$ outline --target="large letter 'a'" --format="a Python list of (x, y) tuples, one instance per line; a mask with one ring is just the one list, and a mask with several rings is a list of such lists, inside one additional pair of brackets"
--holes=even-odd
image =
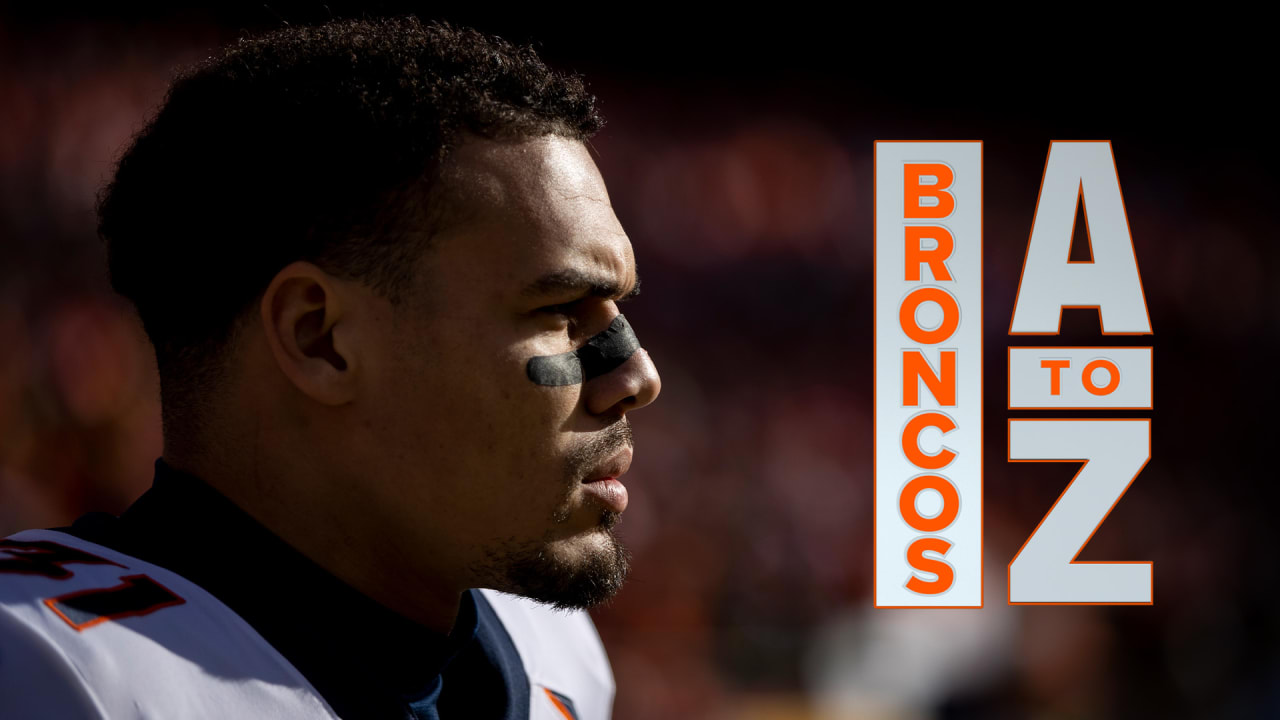
[[(1097, 307), (1103, 334), (1151, 334), (1151, 328), (1110, 142), (1054, 142), (1050, 146), (1009, 334), (1057, 334), (1063, 307)], [(1073, 262), (1069, 259), (1078, 201), (1084, 203), (1087, 230), (1093, 259), (1088, 262)]]

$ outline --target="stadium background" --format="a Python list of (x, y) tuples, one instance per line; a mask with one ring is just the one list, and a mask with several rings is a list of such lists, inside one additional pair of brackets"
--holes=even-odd
[[(1202, 52), (1195, 36), (1096, 32), (1088, 27), (963, 42), (967, 29), (946, 22), (908, 32), (903, 19), (867, 18), (856, 27), (820, 14), (698, 20), (637, 7), (507, 15), (459, 7), (373, 3), (363, 10), (444, 17), (535, 46), (552, 65), (584, 73), (609, 124), (591, 144), (642, 270), (646, 292), (627, 310), (665, 380), (661, 400), (635, 417), (637, 458), (629, 477), (633, 500), (620, 529), (634, 556), (634, 575), (615, 603), (594, 613), (619, 681), (616, 718), (929, 718), (1260, 717), (1280, 715), (1277, 568), (1268, 533), (1277, 496), (1273, 466), (1276, 341), (1275, 149), (1263, 89), (1264, 54), (1237, 34), (1227, 54)], [(107, 288), (91, 205), (117, 151), (161, 97), (171, 68), (247, 31), (360, 13), (332, 2), (321, 11), (274, 4), (56, 15), (12, 5), (0, 12), (0, 536), (26, 527), (57, 526), (90, 509), (120, 510), (148, 486), (161, 443), (154, 362), (136, 321)], [(985, 142), (986, 608), (972, 611), (904, 611), (871, 609), (871, 249), (872, 144), (875, 139), (981, 139)], [(1072, 465), (1006, 464), (1005, 335), (1049, 140), (1111, 139), (1155, 333), (1152, 338), (1100, 338), (1093, 314), (1068, 311), (1060, 344), (1154, 344), (1153, 459), (1083, 553), (1082, 559), (1155, 561), (1157, 603), (1151, 607), (1011, 607), (1005, 604), (1005, 565), (1076, 469)]]

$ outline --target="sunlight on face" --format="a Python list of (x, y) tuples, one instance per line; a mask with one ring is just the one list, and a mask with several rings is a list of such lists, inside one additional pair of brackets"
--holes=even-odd
[(423, 302), (402, 324), (393, 363), (378, 388), (381, 477), (395, 479), (383, 492), (386, 512), (403, 528), (407, 547), (433, 553), (422, 564), (440, 566), (442, 553), (471, 586), (488, 586), (567, 607), (589, 607), (615, 594), (627, 573), (626, 553), (613, 531), (626, 500), (621, 484), (583, 482), (622, 474), (630, 461), (631, 433), (625, 414), (654, 400), (661, 383), (646, 351), (637, 349), (620, 367), (576, 385), (550, 386), (533, 383), (525, 370), (530, 358), (575, 351), (610, 324), (619, 313), (618, 302), (638, 284), (631, 245), (612, 209), (602, 180), (583, 143), (555, 136), (518, 141), (467, 140), (456, 151), (441, 178), (465, 207), (466, 221), (439, 234), (422, 261)]

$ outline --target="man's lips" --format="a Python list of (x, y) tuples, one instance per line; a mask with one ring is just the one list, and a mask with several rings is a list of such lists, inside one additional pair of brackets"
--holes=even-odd
[(593, 467), (588, 473), (584, 482), (588, 483), (611, 478), (615, 479), (627, 472), (632, 461), (633, 451), (631, 447), (624, 447), (607, 460)]
[(584, 491), (610, 510), (620, 513), (624, 511), (628, 502), (627, 488), (617, 479), (628, 470), (634, 453), (630, 447), (626, 447), (609, 459), (593, 468), (588, 474), (588, 478), (583, 480)]

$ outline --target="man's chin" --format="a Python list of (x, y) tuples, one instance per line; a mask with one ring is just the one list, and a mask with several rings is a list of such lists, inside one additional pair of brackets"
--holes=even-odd
[(606, 603), (620, 590), (629, 572), (629, 554), (611, 528), (617, 521), (617, 513), (606, 513), (614, 517), (604, 518), (598, 527), (586, 533), (547, 544), (541, 547), (508, 553), (504, 558), (494, 558), (506, 568), (503, 590), (563, 609), (586, 609)]

